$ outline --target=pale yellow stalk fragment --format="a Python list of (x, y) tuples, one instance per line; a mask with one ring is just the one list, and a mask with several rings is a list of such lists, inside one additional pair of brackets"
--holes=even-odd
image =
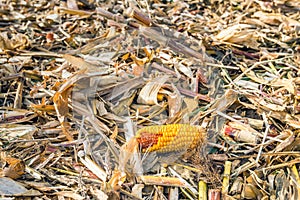
[(300, 197), (300, 180), (299, 173), (296, 166), (297, 165), (293, 165), (291, 169), (292, 172), (295, 176), (297, 184), (297, 189), (298, 197)]
[(228, 161), (226, 161), (225, 164), (224, 174), (222, 188), (222, 192), (223, 194), (227, 194), (228, 193), (229, 183), (229, 179), (231, 172), (231, 168), (232, 162)]
[(199, 195), (198, 197), (200, 197), (197, 199), (202, 200), (207, 200), (207, 186), (206, 181), (205, 183), (202, 179), (201, 181), (199, 181), (198, 187), (199, 187), (198, 191)]

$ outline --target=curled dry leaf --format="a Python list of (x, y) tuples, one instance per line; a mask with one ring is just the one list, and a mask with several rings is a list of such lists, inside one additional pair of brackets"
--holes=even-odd
[(54, 106), (59, 118), (67, 115), (69, 111), (69, 103), (68, 99), (73, 87), (71, 84), (69, 87), (65, 88), (65, 90), (56, 92), (54, 96), (53, 97)]
[(156, 104), (158, 105), (157, 98), (158, 93), (161, 88), (166, 81), (168, 80), (168, 76), (164, 75), (166, 76), (158, 77), (157, 77), (148, 82), (142, 89), (139, 94), (137, 101), (138, 103), (151, 105)]
[(276, 147), (274, 150), (274, 152), (278, 152), (283, 150), (293, 142), (294, 142), (295, 138), (295, 136), (291, 130), (285, 130), (282, 132), (284, 132), (283, 134), (287, 135), (287, 138), (284, 140), (278, 145)]
[[(163, 94), (166, 95), (167, 100), (168, 104), (168, 108), (169, 116), (172, 117), (173, 117), (181, 110), (182, 106), (182, 100), (183, 102), (181, 95), (179, 91), (174, 84), (169, 85), (168, 83), (168, 85), (164, 85), (162, 89), (159, 92), (159, 94)], [(162, 97), (161, 98), (162, 100)]]
[(243, 179), (241, 177), (237, 177), (233, 182), (230, 189), (229, 194), (233, 195), (240, 194), (242, 193), (243, 185)]
[(14, 34), (12, 38), (10, 39), (8, 38), (6, 34), (1, 34), (0, 37), (0, 49), (5, 50), (22, 50), (30, 46), (30, 41), (28, 37), (26, 35), (18, 33), (19, 34)]
[(108, 183), (111, 188), (115, 191), (119, 190), (124, 182), (125, 182), (126, 178), (126, 174), (125, 173), (118, 170), (115, 170), (113, 173), (113, 174)]
[(71, 134), (68, 129), (69, 129), (68, 123), (65, 120), (66, 115), (69, 113), (69, 102), (68, 98), (70, 94), (73, 87), (72, 85), (69, 85), (69, 87), (67, 87), (62, 91), (57, 91), (53, 97), (54, 106), (57, 114), (57, 116), (61, 124), (62, 130), (65, 135), (69, 141), (70, 141), (74, 140), (72, 135)]
[(250, 48), (257, 49), (259, 45), (260, 44), (256, 41), (258, 38), (258, 36), (252, 26), (247, 24), (239, 24), (227, 28), (227, 29), (222, 30), (215, 38), (217, 41), (226, 42), (234, 44), (240, 44)]
[(242, 198), (249, 199), (254, 199), (258, 197), (261, 198), (262, 196), (261, 191), (260, 193), (259, 189), (254, 186), (250, 184), (246, 184), (245, 183), (244, 188), (241, 195), (242, 195)]
[(5, 162), (8, 164), (2, 170), (0, 175), (14, 179), (20, 178), (25, 172), (25, 164), (22, 160), (10, 157), (6, 157), (5, 160)]

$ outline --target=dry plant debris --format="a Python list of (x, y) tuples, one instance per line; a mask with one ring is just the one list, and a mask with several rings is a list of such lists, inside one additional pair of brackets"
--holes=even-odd
[[(28, 1), (18, 1), (2, 0), (0, 7), (0, 196), (11, 199), (213, 199), (300, 199), (300, 180), (299, 176), (300, 150), (299, 141), (300, 113), (300, 4), (298, 0), (225, 0), (140, 0), (108, 1), (104, 0)], [(155, 132), (171, 126), (172, 131)], [(197, 127), (200, 131), (185, 131)]]

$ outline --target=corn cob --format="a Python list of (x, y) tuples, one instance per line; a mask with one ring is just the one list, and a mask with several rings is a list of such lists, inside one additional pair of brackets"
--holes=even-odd
[(145, 127), (137, 131), (136, 136), (135, 136), (138, 142), (142, 152), (150, 152), (154, 151), (162, 153), (177, 151), (182, 151), (186, 150), (190, 148), (194, 148), (198, 143), (201, 139), (202, 141), (205, 136), (205, 131), (199, 126), (194, 126), (186, 124), (172, 124), (168, 125), (161, 125), (151, 126)]

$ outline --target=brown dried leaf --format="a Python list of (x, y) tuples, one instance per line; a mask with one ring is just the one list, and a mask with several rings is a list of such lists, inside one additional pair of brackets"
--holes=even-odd
[(27, 36), (23, 34), (17, 33), (19, 34), (14, 34), (11, 39), (8, 39), (7, 35), (4, 33), (0, 35), (0, 49), (5, 50), (22, 50), (30, 46), (30, 42), (28, 36)]
[(118, 170), (115, 170), (113, 173), (112, 177), (111, 178), (108, 183), (111, 188), (115, 191), (119, 190), (121, 186), (125, 181), (126, 179), (126, 175), (125, 173)]
[(237, 177), (232, 184), (230, 189), (229, 194), (233, 195), (238, 194), (240, 194), (242, 191), (243, 185), (243, 181), (242, 177)]
[[(172, 85), (165, 85), (163, 88), (165, 89), (161, 89), (159, 92), (159, 94), (162, 94), (167, 95), (168, 106), (169, 116), (169, 117), (173, 117), (181, 110), (182, 104), (182, 98), (180, 93), (177, 88), (176, 88), (174, 84), (170, 84)], [(170, 92), (171, 91), (173, 92)]]
[(259, 45), (258, 41), (257, 43), (258, 36), (255, 31), (256, 30), (251, 29), (249, 29), (253, 27), (251, 25), (243, 24), (237, 24), (239, 25), (235, 25), (223, 30), (214, 38), (219, 41), (232, 43), (235, 44), (241, 44), (245, 46), (250, 48), (257, 49)]
[(69, 112), (68, 98), (72, 90), (73, 86), (74, 85), (69, 85), (69, 87), (63, 88), (65, 89), (61, 91), (57, 91), (53, 97), (54, 106), (57, 114), (57, 116), (61, 124), (62, 130), (65, 135), (69, 141), (70, 141), (74, 140), (71, 134), (68, 130), (69, 127), (67, 122), (65, 122), (65, 118), (66, 116)]
[(22, 160), (10, 157), (6, 157), (5, 160), (8, 165), (8, 166), (3, 169), (0, 175), (14, 179), (20, 178), (25, 172), (25, 164)]
[(242, 193), (242, 197), (248, 199), (260, 199), (262, 196), (261, 192), (257, 189), (258, 188), (250, 184), (246, 184), (245, 186), (244, 184), (244, 188)]
[(295, 136), (291, 130), (285, 130), (283, 134), (287, 134), (289, 136), (278, 145), (276, 147), (274, 150), (274, 152), (279, 152), (283, 150), (293, 142), (294, 142), (295, 138)]
[(82, 70), (86, 70), (90, 72), (97, 71), (97, 67), (94, 65), (90, 63), (85, 61), (84, 59), (70, 55), (66, 54), (64, 54), (63, 57), (65, 60), (74, 66), (78, 67)]
[(51, 113), (55, 112), (55, 108), (54, 105), (46, 105), (42, 104), (36, 105), (37, 104), (32, 104), (31, 106), (34, 110), (39, 111)]
[(70, 86), (66, 88), (62, 91), (58, 91), (54, 94), (53, 99), (55, 109), (57, 113), (59, 119), (67, 115), (69, 111), (68, 102), (68, 98), (72, 90), (73, 86), (74, 85), (68, 85)]

